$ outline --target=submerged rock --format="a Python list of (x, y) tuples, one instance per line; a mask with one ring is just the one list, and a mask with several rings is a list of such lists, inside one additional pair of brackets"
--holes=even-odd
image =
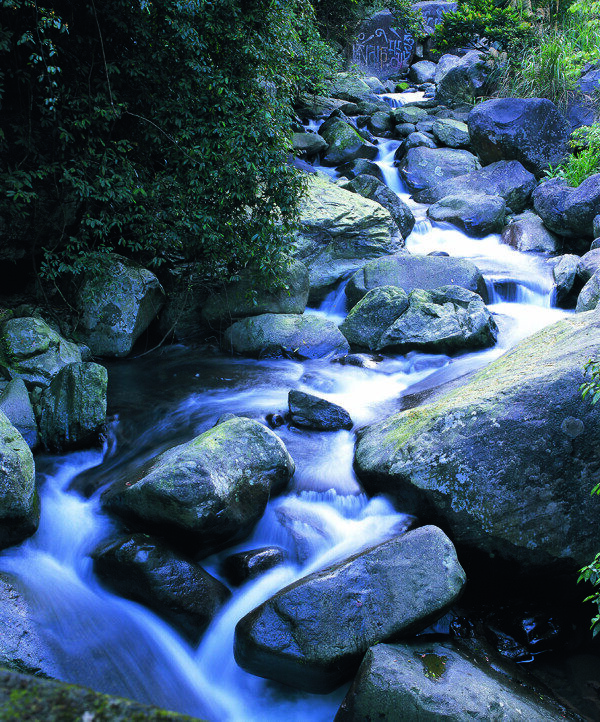
[(348, 678), (356, 669), (364, 652), (378, 641), (419, 631), (443, 614), (459, 597), (465, 583), (465, 577), (451, 542), (439, 528), (429, 526), (420, 528), (356, 554), (341, 562), (303, 578), (282, 590), (240, 620), (236, 626), (234, 651), (237, 663), (251, 673), (312, 692), (328, 693)]
[(82, 361), (81, 350), (77, 345), (66, 340), (55, 331), (42, 319), (34, 317), (22, 317), (7, 320), (0, 327), (0, 366), (4, 366), (11, 379), (21, 379), (29, 386), (48, 386), (53, 377), (67, 364)]
[(35, 532), (39, 522), (39, 506), (35, 483), (35, 468), (32, 452), (21, 435), (2, 412), (0, 414), (0, 549), (19, 543)]
[(240, 585), (249, 580), (253, 579), (271, 569), (285, 562), (287, 557), (285, 550), (276, 546), (270, 546), (237, 553), (226, 558), (222, 566), (222, 572), (226, 579), (232, 584), (236, 586)]
[(566, 319), (533, 335), (474, 376), (463, 386), (426, 405), (398, 414), (364, 429), (356, 449), (355, 464), (360, 480), (370, 493), (385, 493), (393, 497), (403, 509), (428, 521), (443, 523), (458, 546), (519, 564), (522, 571), (554, 565), (572, 571), (591, 561), (600, 546), (600, 528), (589, 520), (597, 518), (597, 499), (589, 494), (600, 475), (600, 408), (582, 402), (579, 388), (584, 379), (583, 369), (588, 359), (596, 354), (600, 341), (600, 316), (594, 311)]
[(265, 314), (237, 321), (225, 331), (222, 345), (225, 350), (261, 358), (283, 357), (287, 358), (312, 359), (348, 353), (349, 348), (346, 340), (333, 322), (324, 318), (311, 314), (300, 315), (284, 314)]
[(97, 259), (94, 265), (94, 270), (87, 275), (81, 287), (77, 300), (77, 305), (81, 315), (78, 330), (95, 356), (122, 357), (130, 353), (135, 342), (158, 314), (164, 302), (164, 292), (155, 275), (146, 269), (127, 259), (116, 254), (108, 254)]
[(106, 585), (122, 596), (141, 603), (154, 610), (177, 628), (193, 643), (197, 643), (219, 609), (230, 597), (229, 589), (197, 564), (180, 557), (160, 541), (144, 534), (136, 534), (114, 540), (95, 550), (93, 554), (95, 572)]
[(164, 452), (151, 461), (138, 477), (126, 482), (116, 482), (102, 496), (103, 506), (142, 529), (175, 537), (180, 542), (191, 542), (197, 545), (201, 554), (205, 555), (245, 538), (262, 515), (271, 494), (285, 487), (294, 472), (294, 464), (281, 440), (265, 426), (250, 419), (238, 417), (224, 422), (186, 443)]
[(432, 220), (440, 222), (447, 222), (464, 231), (467, 235), (479, 237), (499, 232), (504, 225), (506, 213), (506, 203), (500, 196), (463, 194), (446, 196), (428, 208), (427, 213)]
[(332, 431), (342, 429), (351, 429), (353, 425), (352, 419), (346, 410), (339, 406), (322, 398), (297, 390), (291, 390), (288, 395), (288, 401), (291, 423), (296, 426), (322, 431)]
[(368, 650), (355, 679), (335, 718), (335, 722), (362, 722), (375, 719), (390, 720), (401, 719), (406, 722), (422, 722), (429, 720), (488, 722), (494, 720), (553, 722), (569, 719), (558, 703), (531, 683), (526, 681), (522, 672), (498, 659), (491, 649), (483, 645), (458, 641), (441, 641), (424, 639), (398, 644), (379, 644)]

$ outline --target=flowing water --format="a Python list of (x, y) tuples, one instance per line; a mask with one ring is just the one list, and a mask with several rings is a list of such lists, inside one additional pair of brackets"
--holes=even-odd
[[(475, 261), (485, 275), (490, 303), (500, 329), (498, 344), (492, 349), (450, 357), (415, 352), (381, 359), (365, 356), (362, 367), (326, 361), (246, 360), (174, 345), (141, 359), (115, 362), (110, 365), (109, 408), (114, 417), (105, 449), (38, 459), (42, 515), (39, 531), (25, 543), (0, 554), (0, 570), (14, 575), (28, 596), (63, 679), (215, 721), (286, 720), (332, 721), (348, 686), (324, 697), (303, 693), (248, 675), (236, 666), (232, 651), (235, 624), (241, 617), (279, 589), (307, 573), (408, 527), (411, 519), (382, 498), (367, 499), (352, 469), (354, 438), (352, 432), (318, 433), (283, 427), (276, 429), (295, 461), (297, 470), (288, 493), (272, 500), (250, 539), (201, 563), (217, 577), (223, 557), (235, 551), (276, 544), (286, 549), (289, 561), (238, 589), (195, 649), (152, 612), (103, 589), (94, 577), (90, 553), (119, 527), (102, 512), (98, 497), (113, 480), (134, 474), (147, 459), (210, 428), (223, 413), (230, 412), (263, 421), (269, 412), (285, 413), (289, 389), (301, 389), (318, 394), (348, 409), (357, 428), (402, 408), (407, 397), (426, 392), (485, 365), (526, 336), (566, 314), (551, 306), (551, 267), (543, 257), (519, 253), (501, 244), (497, 235), (475, 240), (448, 226), (432, 225), (425, 217), (426, 208), (411, 201), (392, 160), (399, 141), (382, 141), (377, 161), (389, 186), (410, 204), (418, 220), (406, 246), (413, 253), (443, 252)], [(340, 322), (346, 313), (343, 283), (314, 311)]]

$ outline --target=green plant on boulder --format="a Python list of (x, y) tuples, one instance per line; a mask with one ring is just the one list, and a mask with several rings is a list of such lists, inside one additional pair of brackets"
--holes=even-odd
[(570, 144), (572, 151), (568, 158), (559, 165), (546, 172), (549, 177), (556, 177), (565, 179), (571, 187), (577, 187), (590, 176), (600, 171), (600, 123), (595, 123), (591, 126), (584, 126), (573, 131)]

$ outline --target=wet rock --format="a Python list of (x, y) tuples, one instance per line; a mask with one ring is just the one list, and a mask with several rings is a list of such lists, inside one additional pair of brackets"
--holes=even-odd
[(206, 301), (202, 309), (202, 321), (211, 326), (228, 326), (236, 319), (268, 313), (301, 314), (305, 310), (309, 292), (309, 275), (305, 264), (291, 258), (281, 278), (286, 287), (273, 291), (262, 288), (258, 285), (252, 270), (242, 271), (239, 281), (229, 284), (220, 292), (214, 294)]
[(91, 362), (67, 364), (55, 377), (44, 391), (41, 398), (39, 423), (40, 441), (47, 449), (60, 450), (94, 444), (98, 441), (98, 437), (106, 422), (108, 373), (105, 367)]
[(125, 482), (115, 482), (102, 496), (103, 506), (141, 529), (172, 536), (180, 543), (190, 541), (196, 544), (201, 554), (206, 555), (244, 538), (262, 515), (271, 493), (285, 488), (294, 470), (294, 464), (281, 440), (265, 426), (253, 420), (239, 417), (220, 424), (188, 442), (164, 452), (149, 462), (137, 477)]
[(575, 306), (576, 300), (581, 287), (581, 282), (578, 278), (577, 273), (577, 268), (581, 257), (571, 254), (565, 254), (559, 258), (553, 268), (553, 276), (555, 284), (555, 299), (557, 307), (570, 308)]
[(522, 212), (530, 202), (531, 195), (537, 184), (535, 177), (530, 173), (517, 161), (501, 161), (470, 173), (433, 184), (425, 191), (420, 194), (421, 201), (433, 203), (449, 195), (488, 194), (502, 197), (513, 212)]
[(279, 413), (270, 413), (266, 415), (266, 421), (270, 428), (279, 428), (285, 424), (285, 419), (283, 415)]
[(402, 160), (411, 148), (424, 147), (430, 148), (432, 149), (437, 148), (435, 141), (427, 135), (421, 132), (411, 132), (399, 146), (394, 156), (396, 160)]
[(445, 119), (437, 119), (433, 122), (432, 131), (435, 137), (439, 140), (442, 145), (453, 148), (467, 148), (470, 144), (470, 139), (468, 126), (464, 122), (449, 118)]
[(286, 553), (284, 549), (276, 546), (269, 546), (261, 548), (237, 553), (226, 558), (222, 566), (222, 573), (231, 584), (238, 586), (249, 580), (253, 579), (286, 561)]
[(302, 158), (313, 158), (323, 151), (327, 149), (328, 145), (324, 138), (315, 133), (304, 132), (302, 133), (294, 133), (292, 136), (292, 147), (295, 154)]
[(227, 351), (262, 358), (275, 358), (279, 357), (303, 359), (322, 358), (348, 352), (349, 348), (347, 342), (333, 322), (316, 315), (265, 314), (238, 321), (228, 328), (224, 334), (222, 346)]
[(408, 308), (408, 296), (404, 290), (395, 286), (381, 286), (372, 289), (353, 307), (339, 328), (352, 346), (376, 350), (379, 346), (380, 340), (385, 332)]
[[(383, 174), (380, 167), (374, 162), (364, 159), (359, 159), (338, 167), (338, 172), (340, 172), (342, 176), (351, 180), (359, 176), (366, 175), (374, 177), (383, 182)], [(345, 189), (351, 189), (347, 183), (342, 186)]]
[(308, 190), (300, 210), (300, 229), (297, 235), (294, 255), (309, 268), (311, 294), (315, 299), (322, 298), (325, 293), (348, 273), (361, 267), (367, 260), (391, 253), (402, 247), (403, 241), (399, 235), (397, 227), (389, 212), (378, 203), (343, 189), (321, 177), (314, 176), (309, 179)]
[(8, 319), (0, 327), (0, 366), (4, 366), (10, 379), (21, 379), (29, 386), (47, 386), (51, 380), (66, 364), (81, 361), (81, 351), (77, 345), (66, 340), (39, 318), (30, 317)]
[(367, 124), (370, 131), (377, 136), (385, 136), (385, 134), (389, 134), (394, 130), (394, 125), (390, 111), (378, 111), (368, 118)]
[(413, 64), (410, 68), (408, 74), (408, 79), (419, 85), (433, 81), (437, 65), (431, 61), (423, 60)]
[(238, 664), (252, 673), (312, 692), (329, 692), (350, 676), (357, 667), (364, 652), (372, 645), (390, 637), (417, 631), (439, 617), (460, 595), (466, 579), (450, 540), (437, 527), (421, 527), (402, 536), (396, 537), (304, 578), (285, 588), (240, 620), (236, 628), (234, 652)]
[(404, 124), (410, 124), (415, 125), (420, 121), (428, 117), (427, 110), (414, 106), (407, 105), (396, 108), (392, 111), (392, 118), (397, 125)]
[(539, 178), (550, 166), (556, 167), (569, 153), (570, 125), (550, 100), (539, 98), (501, 98), (486, 101), (477, 105), (469, 114), (468, 123), (472, 146), (484, 165), (503, 160), (517, 160), (528, 170)]
[(526, 212), (514, 218), (502, 232), (501, 241), (521, 252), (535, 252), (549, 254), (559, 253), (562, 247), (562, 243), (560, 239), (546, 228), (539, 216), (532, 212)]
[(416, 147), (409, 150), (400, 165), (400, 173), (417, 201), (425, 200), (428, 190), (434, 186), (451, 178), (465, 175), (480, 168), (479, 162), (475, 156), (467, 151), (444, 148), (438, 148)]
[(288, 395), (289, 410), (292, 424), (300, 427), (322, 431), (333, 431), (343, 429), (351, 429), (353, 425), (352, 419), (346, 410), (339, 406), (322, 398), (297, 390), (291, 390)]
[(428, 720), (471, 721), (488, 722), (493, 719), (556, 722), (568, 718), (558, 703), (525, 678), (516, 668), (500, 661), (487, 646), (467, 641), (442, 642), (425, 638), (401, 644), (379, 644), (368, 650), (354, 682), (336, 716), (335, 722), (345, 722), (381, 719), (389, 720), (400, 719), (412, 722)]
[(395, 126), (395, 136), (401, 138), (405, 138), (417, 131), (416, 130), (416, 125), (411, 123), (401, 123)]
[(436, 99), (441, 103), (471, 102), (483, 94), (489, 71), (485, 64), (483, 55), (479, 52), (474, 50), (469, 52), (457, 61), (446, 62), (442, 72), (434, 77), (437, 85)]
[(594, 237), (593, 222), (600, 206), (600, 173), (589, 177), (576, 188), (571, 188), (563, 179), (550, 179), (540, 184), (532, 194), (535, 211), (542, 219), (546, 227), (560, 236), (569, 239), (568, 244), (571, 250), (585, 252), (589, 247), (589, 242)]
[(228, 588), (209, 574), (199, 565), (180, 557), (160, 541), (144, 534), (135, 534), (118, 538), (96, 549), (93, 554), (95, 572), (104, 584), (121, 596), (141, 603), (155, 611), (181, 632), (193, 643), (197, 643), (220, 608), (231, 597)]
[(39, 506), (35, 483), (35, 470), (33, 457), (30, 449), (21, 435), (2, 412), (0, 413), (0, 549), (19, 543), (35, 532), (39, 522)]
[(600, 301), (600, 271), (596, 271), (585, 284), (578, 297), (576, 307), (576, 312), (581, 312), (596, 309)]
[[(466, 384), (423, 406), (396, 415), (364, 429), (356, 447), (355, 466), (360, 479), (370, 494), (384, 491), (398, 502), (401, 508), (423, 519), (444, 523), (456, 544), (489, 557), (517, 563), (525, 574), (530, 569), (565, 568), (569, 573), (589, 562), (600, 547), (600, 529), (588, 521), (598, 511), (590, 492), (600, 472), (600, 408), (582, 403), (579, 388), (584, 379), (584, 364), (596, 353), (600, 339), (600, 319), (595, 311), (573, 316), (539, 332), (524, 341), (471, 378)], [(586, 431), (573, 438), (562, 430), (566, 418), (579, 418)]]
[(600, 271), (600, 249), (597, 249), (589, 251), (580, 258), (577, 267), (577, 274), (579, 278), (583, 283), (587, 283), (594, 274)]
[(350, 73), (338, 73), (330, 90), (332, 97), (355, 103), (366, 101), (370, 102), (378, 99), (374, 92), (364, 80)]
[(84, 279), (77, 300), (77, 306), (81, 314), (79, 322), (78, 331), (95, 356), (118, 357), (126, 356), (132, 349), (135, 342), (158, 314), (164, 302), (165, 295), (162, 287), (154, 274), (135, 263), (116, 254), (108, 254), (96, 260), (93, 273), (89, 273)]
[(338, 118), (335, 122), (324, 124), (320, 129), (320, 133), (328, 147), (326, 151), (322, 156), (322, 163), (329, 165), (337, 165), (360, 158), (374, 159), (377, 154), (377, 147), (363, 138), (352, 125)]
[(593, 234), (594, 238), (596, 238), (600, 237), (600, 213), (593, 218)]
[(400, 254), (371, 261), (353, 275), (347, 285), (345, 293), (351, 305), (356, 303), (370, 290), (379, 286), (396, 286), (408, 293), (416, 289), (430, 290), (448, 285), (460, 286), (480, 294), (483, 299), (487, 298), (485, 284), (482, 275), (473, 263), (466, 260), (447, 257), (428, 256), (407, 254)]
[(499, 232), (504, 225), (506, 213), (506, 202), (499, 196), (466, 194), (446, 196), (428, 208), (427, 214), (432, 220), (440, 222), (447, 222), (461, 229), (469, 236), (482, 237), (489, 234)]
[(344, 100), (306, 93), (301, 95), (299, 101), (299, 105), (296, 111), (299, 117), (304, 120), (313, 119), (317, 119), (329, 116), (333, 111), (340, 110), (345, 113), (352, 114), (352, 108), (348, 108), (349, 102)]
[(0, 394), (0, 411), (2, 411), (23, 437), (28, 446), (32, 449), (36, 447), (38, 440), (38, 430), (35, 416), (28, 391), (24, 382), (22, 379), (14, 379), (7, 384)]
[(415, 220), (413, 213), (405, 202), (387, 186), (379, 180), (369, 175), (359, 175), (348, 184), (348, 188), (358, 194), (379, 203), (388, 210), (396, 224), (403, 238), (407, 238), (414, 226)]

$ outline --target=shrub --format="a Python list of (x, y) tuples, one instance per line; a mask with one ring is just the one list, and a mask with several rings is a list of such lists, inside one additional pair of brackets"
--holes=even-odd
[[(571, 135), (571, 144), (572, 152), (564, 162), (555, 168), (551, 168), (546, 174), (550, 177), (564, 178), (570, 186), (577, 187), (588, 177), (600, 171), (600, 122), (590, 126), (584, 126), (574, 131)], [(588, 386), (584, 395), (590, 392)]]

